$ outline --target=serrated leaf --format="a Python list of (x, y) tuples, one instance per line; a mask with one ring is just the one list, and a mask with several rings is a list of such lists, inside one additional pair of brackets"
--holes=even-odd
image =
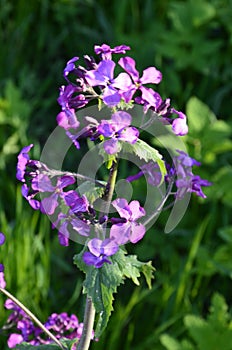
[(151, 288), (151, 281), (153, 278), (154, 267), (152, 267), (151, 262), (145, 263), (138, 261), (136, 256), (127, 254), (124, 250), (120, 249), (116, 254), (111, 257), (112, 264), (105, 264), (99, 269), (92, 266), (88, 266), (83, 262), (82, 258), (85, 248), (82, 252), (74, 257), (74, 263), (86, 274), (86, 278), (83, 284), (83, 292), (89, 296), (92, 300), (96, 311), (99, 314), (94, 336), (99, 337), (106, 327), (113, 308), (113, 301), (114, 299), (113, 294), (117, 292), (117, 289), (120, 284), (124, 283), (125, 278), (130, 278), (136, 285), (140, 284), (138, 279), (142, 273), (145, 277), (149, 288)]
[(87, 181), (78, 186), (78, 189), (81, 196), (84, 195), (85, 195), (90, 203), (91, 205), (97, 199), (102, 197), (103, 196), (105, 191), (105, 187), (96, 186), (93, 182)]
[(127, 142), (119, 142), (122, 146), (122, 152), (130, 153), (134, 154), (147, 162), (152, 161), (157, 163), (160, 169), (161, 175), (162, 175), (161, 184), (163, 181), (164, 177), (166, 174), (166, 169), (164, 161), (162, 160), (162, 156), (158, 151), (158, 150), (153, 147), (152, 147), (142, 140), (138, 139), (135, 144), (131, 144)]

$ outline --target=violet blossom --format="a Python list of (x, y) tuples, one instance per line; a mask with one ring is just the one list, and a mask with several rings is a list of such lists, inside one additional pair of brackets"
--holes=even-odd
[(102, 135), (111, 139), (105, 141), (103, 146), (105, 150), (108, 154), (114, 154), (118, 152), (120, 148), (118, 141), (122, 141), (127, 142), (133, 144), (137, 141), (139, 135), (139, 131), (134, 127), (130, 127), (131, 122), (132, 118), (129, 113), (122, 111), (118, 111), (112, 115), (112, 120), (102, 120), (98, 127), (98, 132)]
[(146, 214), (144, 208), (142, 208), (137, 200), (134, 200), (128, 204), (127, 200), (123, 198), (118, 198), (112, 202), (112, 204), (118, 212), (121, 218), (126, 219), (126, 222), (116, 223), (118, 224), (113, 224), (110, 230), (110, 238), (114, 239), (114, 240), (118, 245), (122, 245), (128, 243), (128, 242), (135, 243), (142, 239), (145, 233), (145, 226), (140, 223), (135, 222)]
[(111, 261), (107, 258), (110, 256), (114, 255), (118, 250), (118, 244), (112, 239), (108, 238), (104, 240), (99, 239), (97, 238), (93, 238), (87, 243), (90, 252), (85, 252), (83, 255), (83, 261), (88, 265), (92, 265), (96, 267), (96, 268), (100, 268), (102, 267), (104, 263), (111, 263)]
[(23, 147), (18, 156), (18, 160), (17, 167), (16, 177), (19, 181), (24, 182), (25, 182), (24, 176), (25, 178), (26, 167), (30, 158), (28, 154), (28, 153), (31, 149), (33, 146), (33, 144), (31, 144), (28, 146)]
[(130, 102), (134, 94), (138, 90), (140, 90), (143, 100), (153, 104), (156, 103), (156, 99), (150, 89), (143, 86), (145, 84), (153, 83), (154, 84), (159, 84), (162, 79), (162, 73), (154, 67), (149, 67), (144, 70), (141, 78), (139, 77), (139, 73), (136, 68), (136, 64), (134, 59), (130, 57), (122, 57), (118, 62), (121, 67), (129, 74), (132, 80), (126, 91), (123, 94), (123, 98), (124, 96), (126, 102)]
[[(8, 318), (7, 323), (16, 326), (16, 331), (10, 335), (7, 342), (10, 349), (15, 347), (23, 342), (26, 342), (34, 346), (39, 345), (50, 344), (54, 341), (47, 337), (39, 327), (35, 326), (27, 314), (19, 307), (13, 302), (8, 298), (5, 303), (5, 308), (12, 311)], [(83, 327), (83, 323), (80, 323), (76, 315), (71, 313), (70, 317), (66, 312), (59, 313), (61, 314), (52, 313), (44, 324), (45, 328), (51, 331), (57, 339), (80, 339), (82, 335)], [(92, 331), (92, 339), (94, 339), (94, 331)], [(74, 344), (73, 350), (77, 348)]]
[(106, 59), (100, 62), (96, 69), (88, 71), (85, 75), (85, 79), (91, 87), (99, 86), (103, 88), (102, 98), (104, 103), (109, 106), (116, 106), (121, 100), (121, 95), (120, 90), (124, 91), (130, 84), (130, 80), (129, 76), (125, 73), (120, 73), (117, 78), (114, 79), (114, 70), (116, 65), (114, 61)]
[(192, 173), (192, 166), (197, 165), (195, 166), (200, 166), (200, 163), (193, 158), (192, 158), (183, 151), (177, 150), (179, 155), (174, 157), (175, 171), (177, 179), (175, 182), (177, 189), (176, 197), (180, 199), (188, 192), (195, 192), (198, 197), (206, 198), (206, 197), (201, 188), (201, 186), (209, 186), (212, 184), (207, 180), (201, 179), (201, 177)]
[(32, 189), (41, 193), (48, 192), (52, 193), (51, 196), (42, 199), (40, 205), (40, 209), (42, 213), (45, 213), (49, 215), (52, 215), (59, 204), (58, 199), (63, 196), (63, 189), (68, 186), (75, 183), (75, 178), (71, 176), (66, 176), (58, 177), (57, 182), (55, 186), (53, 186), (50, 179), (47, 175), (43, 174), (41, 174), (32, 180)]

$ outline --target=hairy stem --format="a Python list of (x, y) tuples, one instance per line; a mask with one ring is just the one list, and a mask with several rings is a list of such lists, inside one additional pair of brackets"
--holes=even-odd
[[(77, 350), (88, 350), (90, 345), (94, 323), (95, 315), (95, 309), (91, 298), (87, 296), (86, 301), (83, 330), (81, 338), (78, 344)], [(112, 199), (114, 191), (116, 181), (117, 173), (117, 162), (113, 162), (112, 167), (111, 165), (109, 177), (106, 187), (106, 194), (104, 198), (104, 203), (101, 214), (104, 215), (108, 215), (110, 206)], [(103, 237), (105, 238), (106, 225), (108, 223), (103, 224)]]
[(87, 296), (86, 301), (85, 311), (84, 320), (84, 324), (83, 329), (82, 336), (78, 345), (78, 346), (77, 350), (88, 350), (91, 342), (93, 328), (95, 316), (95, 309), (91, 298)]
[(118, 162), (113, 162), (113, 163), (110, 169), (109, 179), (107, 183), (106, 188), (107, 192), (104, 199), (105, 201), (104, 205), (103, 212), (105, 215), (108, 215), (114, 191), (117, 175)]
[(55, 336), (47, 329), (46, 328), (31, 311), (28, 309), (16, 298), (8, 291), (6, 289), (0, 288), (0, 292), (1, 292), (7, 296), (10, 299), (26, 313), (31, 319), (33, 321), (58, 345), (62, 350), (65, 350), (65, 348)]

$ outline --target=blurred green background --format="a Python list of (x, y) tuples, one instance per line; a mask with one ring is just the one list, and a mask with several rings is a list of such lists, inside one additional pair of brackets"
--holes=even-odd
[[(163, 80), (157, 90), (163, 98), (170, 97), (174, 106), (188, 115), (190, 133), (185, 138), (189, 153), (204, 165), (197, 173), (214, 183), (206, 190), (207, 200), (200, 200), (193, 195), (187, 212), (178, 227), (168, 236), (163, 233), (167, 213), (163, 214), (141, 243), (128, 249), (143, 261), (152, 260), (157, 270), (153, 290), (147, 290), (143, 279), (139, 288), (128, 282), (119, 288), (109, 325), (99, 342), (92, 344), (91, 350), (151, 350), (192, 350), (232, 350), (232, 297), (231, 293), (232, 281), (232, 136), (232, 0), (226, 0), (123, 0), (119, 1), (69, 0), (0, 0), (0, 230), (6, 234), (6, 244), (0, 248), (0, 261), (5, 263), (7, 288), (15, 295), (44, 322), (51, 312), (65, 311), (77, 314), (81, 321), (83, 317), (83, 300), (81, 289), (83, 276), (72, 264), (72, 255), (80, 249), (73, 243), (69, 248), (59, 247), (56, 232), (51, 230), (48, 219), (33, 211), (21, 197), (20, 186), (15, 178), (16, 155), (22, 147), (30, 143), (35, 145), (33, 157), (39, 159), (40, 151), (56, 124), (55, 118), (59, 108), (56, 101), (60, 85), (64, 83), (62, 71), (68, 59), (85, 54), (93, 54), (93, 45), (106, 43), (112, 46), (126, 44), (133, 48), (129, 54), (136, 59), (139, 71), (154, 64), (163, 74)], [(0, 328), (9, 314), (3, 309), (4, 297), (0, 295)], [(0, 348), (5, 349), (7, 337), (5, 332), (0, 332)]]

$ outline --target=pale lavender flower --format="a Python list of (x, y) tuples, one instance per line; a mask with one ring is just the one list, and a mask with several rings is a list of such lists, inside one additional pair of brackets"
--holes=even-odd
[(114, 239), (114, 240), (118, 245), (122, 245), (128, 242), (136, 243), (144, 237), (145, 231), (145, 226), (140, 223), (135, 222), (146, 214), (144, 208), (141, 207), (139, 202), (135, 200), (128, 204), (127, 200), (123, 198), (118, 198), (111, 203), (119, 213), (120, 217), (126, 219), (126, 222), (122, 223), (113, 224), (110, 231), (110, 238)]
[(130, 127), (132, 119), (129, 113), (122, 111), (118, 111), (112, 115), (112, 120), (102, 120), (98, 127), (98, 132), (102, 135), (111, 139), (105, 141), (103, 146), (105, 150), (108, 154), (113, 154), (119, 152), (119, 146), (118, 141), (122, 141), (127, 142), (133, 144), (137, 141), (139, 135), (139, 131), (134, 127)]

